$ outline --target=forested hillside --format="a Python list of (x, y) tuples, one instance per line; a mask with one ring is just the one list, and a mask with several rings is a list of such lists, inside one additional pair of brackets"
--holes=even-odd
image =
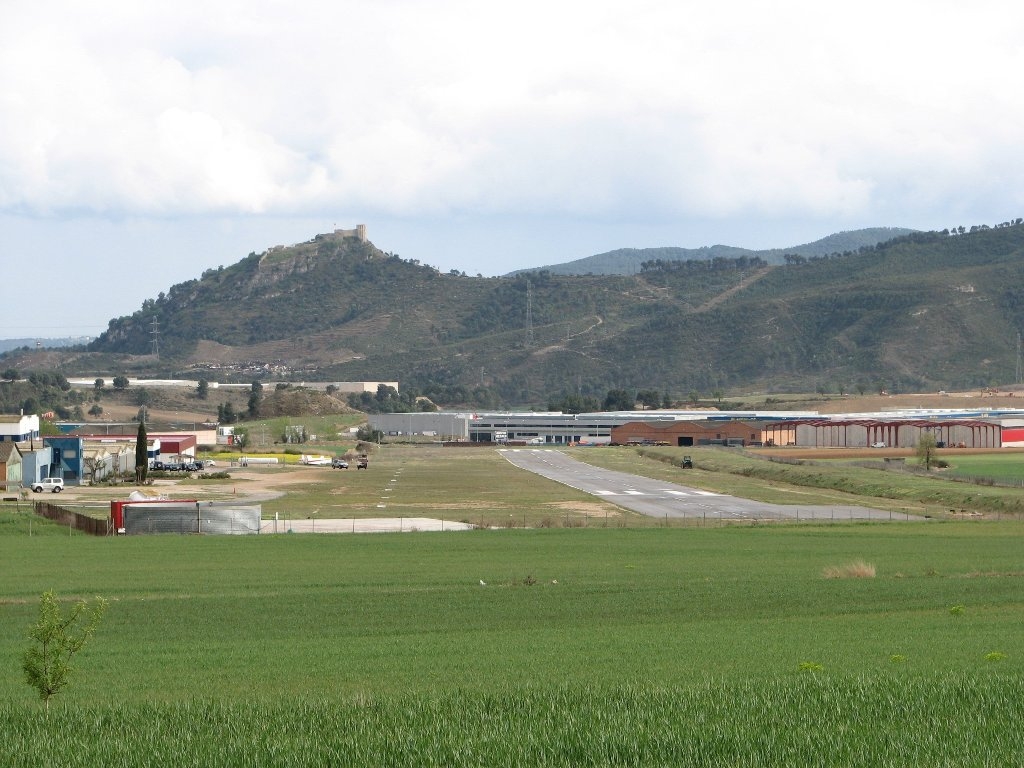
[(1024, 227), (1018, 222), (961, 233), (917, 233), (831, 257), (788, 254), (780, 266), (754, 255), (696, 261), (649, 260), (632, 276), (568, 276), (543, 271), (501, 278), (474, 278), (401, 259), (353, 238), (323, 235), (297, 246), (249, 256), (238, 263), (171, 288), (130, 317), (116, 319), (89, 350), (109, 363), (117, 356), (132, 355), (130, 365), (168, 373), (202, 372), (212, 378), (250, 378), (261, 370), (305, 380), (396, 380), (443, 403), (463, 403), (485, 407), (539, 405), (562, 393), (602, 396), (612, 387), (653, 389), (676, 396), (740, 387), (773, 391), (934, 390), (1014, 382), (1016, 374), (1018, 331), (1024, 324)]

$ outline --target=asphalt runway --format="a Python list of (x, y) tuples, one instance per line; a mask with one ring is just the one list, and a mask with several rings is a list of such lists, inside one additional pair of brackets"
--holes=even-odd
[(714, 493), (682, 485), (601, 468), (581, 462), (553, 449), (507, 448), (499, 451), (513, 465), (589, 494), (632, 511), (653, 517), (667, 518), (701, 518), (707, 520), (766, 520), (795, 519), (844, 521), (849, 520), (921, 520), (916, 516), (855, 506), (790, 505), (771, 504)]

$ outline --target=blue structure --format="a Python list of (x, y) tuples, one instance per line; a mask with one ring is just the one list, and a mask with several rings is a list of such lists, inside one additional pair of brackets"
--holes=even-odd
[(44, 445), (49, 446), (52, 451), (47, 477), (62, 477), (68, 484), (79, 484), (83, 476), (84, 464), (84, 439), (77, 436), (45, 436), (43, 439)]

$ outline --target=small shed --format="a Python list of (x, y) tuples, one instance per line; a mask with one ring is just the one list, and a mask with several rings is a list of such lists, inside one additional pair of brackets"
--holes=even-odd
[(30, 487), (47, 476), (52, 462), (52, 449), (40, 440), (17, 444), (22, 456), (22, 484), (26, 487)]
[(20, 450), (14, 442), (5, 441), (0, 443), (0, 483), (2, 483), (4, 492), (15, 491), (22, 485), (22, 458)]

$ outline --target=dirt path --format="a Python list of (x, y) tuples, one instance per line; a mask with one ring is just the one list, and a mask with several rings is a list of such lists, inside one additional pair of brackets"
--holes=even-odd
[(739, 282), (734, 286), (711, 298), (693, 310), (694, 313), (700, 313), (708, 311), (720, 304), (732, 296), (768, 274), (774, 267), (768, 266), (753, 273)]

